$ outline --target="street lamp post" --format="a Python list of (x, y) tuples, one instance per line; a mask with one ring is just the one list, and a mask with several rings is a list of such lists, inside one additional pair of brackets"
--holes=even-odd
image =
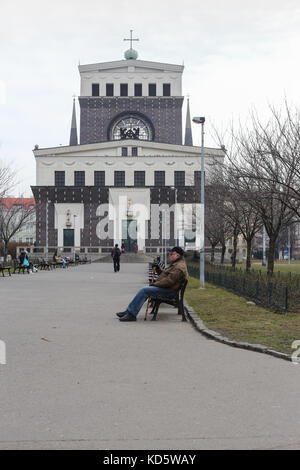
[(77, 215), (74, 214), (73, 216), (74, 220), (74, 263), (75, 265), (76, 258), (75, 254), (76, 255), (75, 251), (76, 245), (75, 240), (76, 240), (75, 236), (76, 238), (75, 226), (75, 222)]
[(291, 262), (291, 241), (290, 226), (288, 226), (288, 264), (292, 263)]
[(45, 245), (46, 250), (45, 257), (47, 262), (48, 262), (49, 252), (48, 254), (49, 249), (48, 244), (48, 205), (51, 201), (50, 202), (47, 198), (46, 203), (46, 231), (45, 235), (46, 235)]
[(263, 251), (262, 262), (262, 266), (266, 266), (266, 232), (265, 225), (263, 225)]
[(175, 192), (175, 196), (174, 213), (174, 238), (175, 246), (178, 246), (178, 235), (177, 218), (177, 189), (174, 185), (173, 187), (172, 185), (171, 190), (172, 188)]
[(200, 236), (200, 288), (204, 288), (205, 282), (205, 231), (204, 227), (205, 203), (205, 183), (204, 152), (204, 129), (205, 117), (194, 117), (193, 122), (197, 124), (201, 124), (201, 194), (202, 216), (202, 222)]

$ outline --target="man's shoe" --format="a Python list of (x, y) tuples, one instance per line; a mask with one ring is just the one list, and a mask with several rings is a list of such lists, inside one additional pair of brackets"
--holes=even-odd
[(123, 316), (118, 320), (126, 322), (132, 321), (136, 321), (136, 316), (133, 315), (129, 312), (127, 312), (127, 314)]
[(127, 310), (123, 312), (119, 312), (115, 314), (120, 318), (124, 316), (129, 313)]

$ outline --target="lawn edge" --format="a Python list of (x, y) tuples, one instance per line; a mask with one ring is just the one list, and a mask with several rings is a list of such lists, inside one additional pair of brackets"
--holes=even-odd
[(207, 328), (199, 316), (189, 304), (184, 299), (184, 307), (187, 317), (196, 329), (205, 336), (209, 338), (230, 346), (250, 350), (256, 352), (267, 354), (277, 358), (292, 362), (292, 357), (289, 355), (269, 348), (260, 344), (252, 344), (245, 342), (240, 342), (232, 340), (224, 336), (217, 332)]

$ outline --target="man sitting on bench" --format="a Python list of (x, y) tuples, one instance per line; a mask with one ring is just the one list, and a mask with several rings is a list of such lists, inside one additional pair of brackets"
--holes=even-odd
[(117, 315), (121, 321), (136, 321), (136, 318), (142, 306), (148, 297), (166, 297), (171, 299), (175, 298), (182, 285), (183, 281), (188, 278), (188, 274), (186, 264), (184, 258), (184, 250), (180, 247), (175, 247), (171, 250), (169, 258), (171, 262), (169, 267), (163, 271), (156, 264), (152, 265), (157, 269), (159, 275), (158, 279), (148, 287), (142, 287), (130, 303), (125, 311), (117, 313)]

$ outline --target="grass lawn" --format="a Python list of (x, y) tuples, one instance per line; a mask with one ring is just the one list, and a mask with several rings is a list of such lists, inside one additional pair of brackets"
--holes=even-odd
[[(293, 261), (292, 260), (290, 265), (287, 261), (280, 261), (276, 260), (275, 262), (274, 269), (274, 273), (279, 271), (283, 273), (289, 273), (289, 272), (300, 275), (300, 262), (299, 260)], [(262, 265), (261, 261), (257, 260), (253, 260), (251, 263), (251, 269), (260, 270), (263, 272), (267, 272), (267, 266), (262, 266)], [(244, 262), (241, 264), (237, 264), (237, 268), (247, 269), (246, 268), (246, 263)]]
[(258, 343), (278, 351), (291, 355), (294, 350), (290, 347), (294, 340), (300, 340), (300, 315), (290, 313), (286, 315), (274, 313), (256, 305), (248, 305), (246, 300), (223, 289), (219, 288), (207, 283), (204, 290), (199, 290), (199, 280), (190, 277), (185, 296), (187, 301), (204, 323), (206, 327), (218, 332), (232, 340), (248, 342), (254, 344)]

